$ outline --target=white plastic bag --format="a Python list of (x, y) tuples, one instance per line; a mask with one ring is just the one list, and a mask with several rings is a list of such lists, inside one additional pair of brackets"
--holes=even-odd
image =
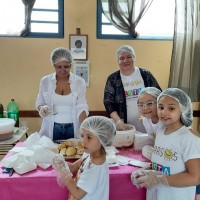
[(39, 134), (37, 132), (28, 137), (27, 140), (23, 143), (27, 146), (19, 150), (17, 153), (15, 150), (15, 154), (9, 157), (2, 160), (1, 163), (4, 167), (12, 168), (19, 174), (23, 174), (33, 170), (37, 168), (37, 166), (38, 166), (45, 169), (51, 166), (53, 161), (53, 156), (54, 158), (55, 154), (52, 150), (57, 147), (51, 140), (50, 138), (46, 137), (46, 136), (41, 138)]
[(26, 150), (9, 157), (2, 160), (1, 163), (4, 167), (11, 168), (12, 168), (19, 174), (23, 174), (27, 172), (31, 171), (37, 168), (37, 166), (33, 159), (33, 156), (34, 152), (30, 150), (26, 149)]
[(33, 145), (38, 144), (38, 143), (41, 138), (41, 136), (37, 133), (39, 132), (36, 132), (32, 134), (24, 141), (24, 145), (29, 147)]
[(109, 164), (112, 164), (117, 162), (116, 152), (117, 154), (118, 150), (113, 146), (109, 147), (106, 147), (106, 152), (107, 156), (106, 154), (106, 159)]

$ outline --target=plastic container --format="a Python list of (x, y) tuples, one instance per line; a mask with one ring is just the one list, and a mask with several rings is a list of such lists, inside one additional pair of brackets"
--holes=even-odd
[(132, 125), (126, 124), (126, 130), (122, 131), (116, 131), (116, 134), (114, 139), (113, 146), (118, 147), (127, 147), (133, 145), (135, 133), (136, 131), (135, 127)]
[(17, 103), (16, 103), (14, 99), (10, 99), (12, 100), (8, 103), (7, 108), (7, 117), (15, 120), (16, 121), (15, 126), (18, 127), (19, 127), (19, 107)]
[(4, 109), (2, 104), (0, 102), (0, 118), (3, 118), (4, 116)]
[(14, 130), (15, 121), (14, 119), (4, 118), (0, 118), (0, 141), (5, 140), (12, 138)]

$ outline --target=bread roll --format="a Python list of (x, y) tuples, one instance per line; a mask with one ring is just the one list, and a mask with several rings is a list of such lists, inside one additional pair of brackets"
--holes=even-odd
[(72, 141), (66, 141), (62, 144), (64, 144), (68, 147), (70, 147), (74, 146), (74, 142)]
[(60, 151), (62, 149), (67, 147), (66, 144), (63, 143), (58, 145), (58, 150)]
[(78, 155), (82, 155), (84, 152), (84, 148), (77, 148), (77, 150), (76, 154)]
[(67, 148), (64, 148), (60, 150), (60, 154), (64, 156), (66, 155), (66, 152)]
[(66, 150), (66, 156), (72, 156), (76, 155), (76, 153), (77, 151), (75, 147), (68, 147)]
[(80, 140), (77, 144), (77, 146), (82, 147), (83, 147), (83, 142), (81, 141)]

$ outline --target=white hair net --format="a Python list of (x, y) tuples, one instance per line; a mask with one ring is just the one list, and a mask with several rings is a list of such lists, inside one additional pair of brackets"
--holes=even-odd
[(72, 54), (70, 50), (66, 48), (62, 47), (57, 47), (59, 48), (54, 49), (51, 54), (50, 57), (50, 58), (52, 65), (56, 64), (58, 62), (63, 61), (72, 62), (73, 58), (72, 59)]
[(112, 145), (113, 140), (116, 133), (116, 127), (112, 120), (106, 117), (102, 116), (93, 116), (86, 118), (81, 124), (80, 129), (85, 129), (91, 132), (96, 136), (97, 136), (99, 140), (104, 147)]
[(179, 103), (182, 114), (181, 112), (181, 122), (187, 127), (189, 127), (192, 123), (193, 117), (193, 113), (191, 100), (189, 96), (182, 90), (177, 88), (169, 88), (165, 90), (158, 96), (157, 101), (159, 101), (161, 97), (166, 96), (168, 96), (174, 99)]
[(136, 55), (132, 47), (127, 45), (124, 45), (122, 46), (118, 49), (116, 53), (117, 58), (117, 60), (122, 52), (126, 52), (130, 53), (133, 59), (135, 60), (136, 59)]
[(155, 87), (147, 87), (143, 89), (139, 92), (138, 96), (145, 94), (147, 94), (151, 95), (157, 99), (158, 95), (159, 96), (161, 92), (161, 90), (160, 90)]

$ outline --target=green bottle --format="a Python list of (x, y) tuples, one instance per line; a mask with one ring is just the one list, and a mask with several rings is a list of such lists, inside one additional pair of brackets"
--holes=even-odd
[(3, 106), (0, 102), (0, 118), (3, 118), (4, 116), (4, 112), (3, 114), (4, 110)]
[(19, 107), (17, 103), (16, 103), (14, 99), (10, 99), (12, 100), (8, 103), (7, 108), (7, 117), (10, 118), (14, 119), (16, 121), (15, 126), (15, 127), (19, 127)]

